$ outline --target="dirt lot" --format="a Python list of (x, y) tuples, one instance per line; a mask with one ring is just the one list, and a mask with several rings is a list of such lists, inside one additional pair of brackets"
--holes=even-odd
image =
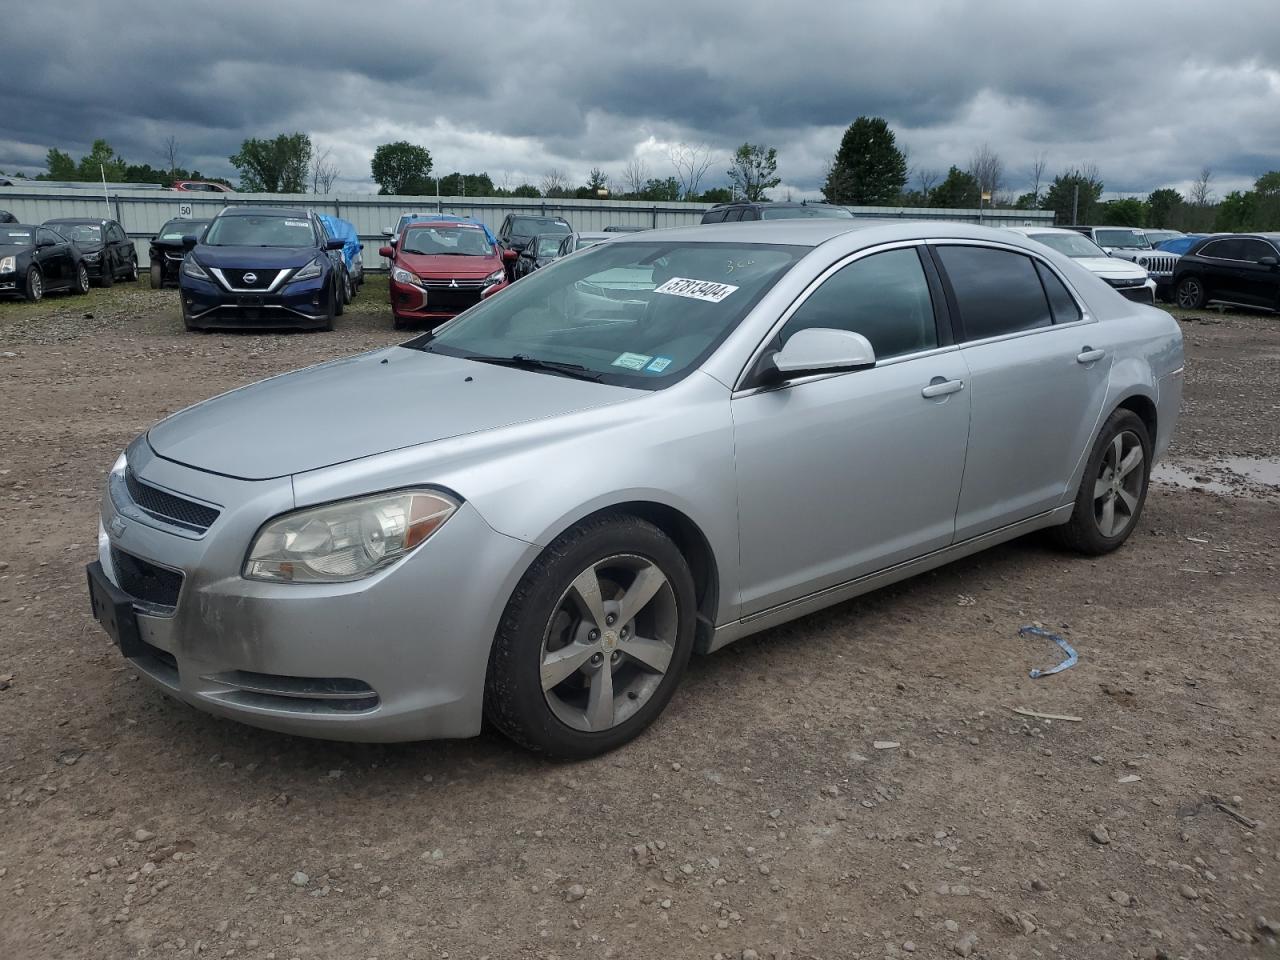
[[(1208, 462), (1225, 457), (1280, 458), (1280, 319), (1211, 312), (1186, 321), (1188, 387), (1174, 458), (1185, 469), (1154, 486), (1140, 529), (1122, 552), (1095, 562), (1060, 554), (1031, 538), (698, 659), (665, 717), (638, 742), (607, 758), (576, 765), (543, 764), (490, 735), (469, 742), (384, 746), (322, 744), (266, 733), (196, 713), (141, 684), (88, 616), (83, 565), (92, 558), (99, 488), (124, 443), (163, 415), (226, 388), (319, 360), (395, 341), (377, 279), (333, 332), (302, 335), (185, 335), (177, 319), (176, 294), (136, 284), (36, 305), (0, 305), (0, 957), (527, 958), (1235, 957), (1276, 955), (1280, 916), (1280, 583), (1280, 488), (1265, 486), (1267, 462), (1248, 479)], [(1081, 653), (1077, 667), (1033, 682), (1026, 671), (1058, 662), (1056, 647), (1016, 632), (1034, 621), (1061, 632)], [(1011, 707), (1079, 717), (1080, 722), (1027, 718)]]

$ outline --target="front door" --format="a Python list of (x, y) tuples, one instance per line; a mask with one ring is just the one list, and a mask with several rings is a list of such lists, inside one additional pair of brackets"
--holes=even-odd
[(939, 245), (934, 248), (946, 275), (957, 310), (963, 357), (970, 371), (972, 415), (966, 464), (956, 521), (957, 542), (1050, 510), (1068, 500), (1070, 479), (1089, 446), (1101, 416), (1112, 361), (1099, 324), (1088, 317), (1055, 272), (1043, 262), (1014, 250), (975, 245)]
[(742, 617), (950, 545), (969, 429), (968, 371), (957, 348), (949, 345), (944, 316), (937, 312), (917, 247), (906, 246), (854, 258), (832, 270), (795, 308), (770, 347), (779, 349), (796, 330), (814, 327), (847, 329), (867, 336), (878, 354), (875, 368), (805, 379), (777, 387), (740, 390), (732, 400), (738, 492)]

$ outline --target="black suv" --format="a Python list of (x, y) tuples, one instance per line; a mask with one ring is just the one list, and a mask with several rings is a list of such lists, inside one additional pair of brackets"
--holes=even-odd
[(73, 242), (83, 254), (90, 278), (104, 287), (111, 286), (117, 279), (136, 280), (138, 275), (138, 261), (136, 249), (118, 222), (112, 219), (90, 218), (63, 218), (44, 221), (44, 225), (52, 228)]
[(522, 251), (532, 238), (545, 234), (570, 234), (574, 231), (565, 219), (558, 217), (537, 216), (517, 214), (508, 214), (504, 220), (497, 234), (498, 243), (505, 248)]
[(1213, 235), (1196, 243), (1177, 261), (1173, 278), (1176, 305), (1188, 309), (1199, 309), (1211, 300), (1280, 311), (1280, 233)]
[(830, 218), (853, 219), (853, 215), (843, 207), (820, 202), (754, 202), (741, 201), (718, 204), (704, 214), (701, 222), (705, 224), (712, 223), (805, 218)]

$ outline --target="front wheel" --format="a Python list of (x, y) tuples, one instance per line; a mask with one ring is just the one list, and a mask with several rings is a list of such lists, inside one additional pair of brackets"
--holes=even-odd
[(1188, 276), (1179, 281), (1176, 289), (1175, 298), (1178, 306), (1185, 309), (1201, 309), (1207, 301), (1207, 294), (1203, 282), (1197, 278)]
[(132, 256), (129, 261), (126, 274), (126, 280), (130, 282), (135, 282), (138, 278), (138, 264), (135, 256)]
[(43, 277), (35, 267), (31, 267), (27, 272), (26, 281), (24, 287), (24, 296), (26, 300), (34, 302), (42, 299), (44, 295)]
[(1115, 550), (1126, 541), (1136, 526), (1148, 493), (1152, 446), (1146, 426), (1136, 414), (1126, 409), (1119, 409), (1108, 418), (1090, 455), (1070, 520), (1056, 530), (1059, 541), (1068, 548), (1089, 555), (1100, 555)]
[(694, 584), (687, 562), (673, 542), (654, 525), (630, 515), (604, 515), (577, 525), (548, 546), (518, 584), (504, 611), (491, 652), (485, 692), (485, 713), (503, 733), (526, 748), (555, 757), (579, 760), (611, 750), (636, 737), (664, 710), (685, 670), (693, 645), (696, 611)]
[(163, 268), (162, 263), (157, 260), (150, 263), (150, 284), (152, 289), (158, 290), (162, 288), (163, 284)]
[(89, 293), (90, 287), (90, 281), (87, 268), (82, 263), (77, 266), (77, 277), (74, 292), (80, 295), (85, 295)]

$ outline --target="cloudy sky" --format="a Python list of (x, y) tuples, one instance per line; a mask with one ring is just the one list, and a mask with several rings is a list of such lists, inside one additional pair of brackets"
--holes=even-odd
[(1273, 0), (1242, 0), (1209, 6), (1176, 0), (1073, 0), (1068, 4), (916, 0), (882, 3), (736, 0), (732, 3), (455, 2), (386, 0), (373, 6), (317, 0), (303, 4), (220, 0), (193, 14), (171, 0), (63, 0), (9, 5), (0, 68), (0, 171), (39, 172), (52, 145), (79, 157), (95, 137), (104, 137), (130, 161), (161, 165), (166, 137), (178, 138), (179, 164), (235, 179), (227, 158), (246, 137), (304, 130), (341, 168), (341, 191), (372, 191), (368, 165), (376, 144), (403, 138), (428, 146), (440, 170), (487, 170), (497, 183), (537, 182), (554, 167), (579, 184), (596, 164), (615, 176), (632, 157), (644, 160), (654, 177), (670, 175), (669, 146), (676, 143), (706, 144), (718, 156), (703, 186), (725, 181), (726, 155), (743, 140), (777, 146), (783, 194), (814, 195), (845, 126), (860, 113), (886, 116), (916, 169), (945, 171), (986, 142), (1004, 159), (1008, 192), (1025, 191), (1033, 159), (1044, 154), (1050, 174), (1084, 162), (1098, 165), (1109, 196), (1186, 186), (1208, 165), (1218, 196), (1280, 166), (1280, 15)]

